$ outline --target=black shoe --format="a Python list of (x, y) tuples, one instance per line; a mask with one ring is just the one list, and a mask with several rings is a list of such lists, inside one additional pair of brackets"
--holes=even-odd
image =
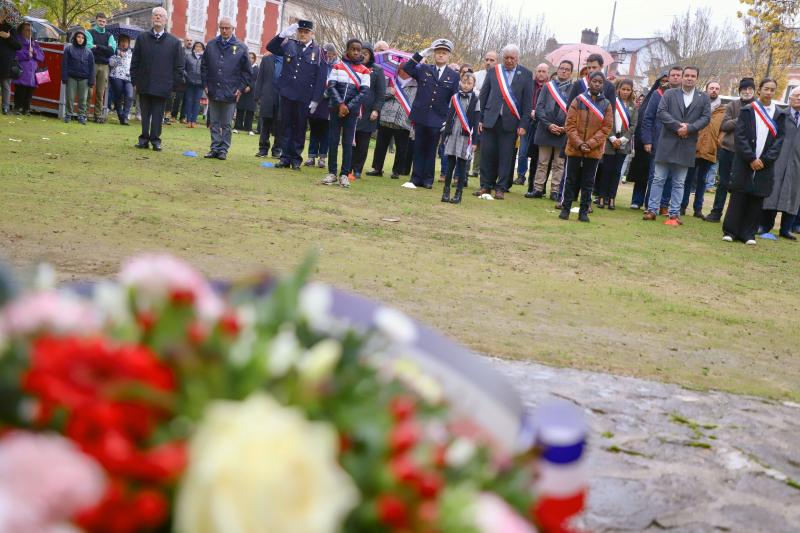
[(153, 143), (152, 146), (153, 151), (157, 151), (158, 152), (162, 151), (161, 144), (159, 143)]
[(291, 166), (291, 170), (296, 171), (300, 171), (301, 169), (301, 165), (298, 163), (292, 163)]
[(451, 186), (450, 180), (446, 180), (445, 184), (444, 185), (443, 194), (441, 198), (441, 202), (449, 202), (450, 200), (450, 184)]
[(213, 151), (211, 151), (204, 155), (204, 158), (209, 159), (216, 159), (218, 156), (217, 152)]
[(563, 220), (568, 220), (570, 216), (570, 209), (564, 208), (562, 208), (560, 213), (559, 214), (559, 218)]
[(227, 159), (227, 157), (226, 153), (219, 152), (216, 154), (216, 158), (223, 161)]
[(282, 151), (280, 150), (273, 150), (271, 153), (271, 157), (276, 158), (281, 158), (282, 156)]
[(456, 191), (454, 195), (450, 201), (450, 203), (455, 204), (460, 204), (462, 199), (462, 197), (463, 187), (457, 187)]
[(686, 214), (686, 209), (685, 207), (681, 207), (680, 210), (680, 216), (685, 216)]
[(534, 191), (529, 191), (524, 194), (524, 197), (527, 198), (531, 199), (532, 198), (536, 198), (536, 192)]
[(793, 241), (795, 241), (798, 239), (792, 233), (788, 232), (779, 232), (779, 236), (786, 239)]
[(275, 164), (275, 168), (287, 168), (291, 167), (291, 165), (288, 161), (284, 161), (282, 160)]
[(533, 192), (532, 198), (543, 198), (544, 194), (543, 191), (539, 191), (535, 190)]
[(704, 220), (707, 222), (713, 222), (717, 223), (720, 222), (721, 218), (721, 214), (717, 212), (713, 211), (709, 213), (709, 214), (705, 216)]
[(371, 170), (365, 173), (368, 176), (378, 177), (382, 177), (384, 172), (375, 170)]
[(516, 179), (515, 179), (513, 183), (516, 185), (524, 185), (525, 183), (525, 177), (524, 177), (521, 176)]
[(586, 222), (586, 223), (590, 222), (590, 220), (587, 212), (583, 212), (583, 211), (579, 213), (579, 215), (578, 220), (581, 222)]
[(148, 149), (149, 147), (149, 142), (145, 142), (139, 141), (135, 146), (136, 148), (143, 149)]
[(394, 173), (392, 174), (391, 174), (390, 178), (393, 179), (399, 179), (399, 175)]
[(426, 189), (432, 189), (433, 186), (431, 185), (427, 185), (427, 184), (423, 186)]
[(263, 158), (268, 156), (268, 152), (266, 151), (260, 151), (256, 154), (255, 155), (256, 157)]
[(702, 212), (702, 210), (694, 210), (693, 215), (694, 218), (698, 218), (702, 220), (705, 220), (706, 217), (705, 216)]
[(550, 200), (557, 202), (559, 201), (559, 197), (558, 193), (551, 193), (549, 199), (550, 197)]

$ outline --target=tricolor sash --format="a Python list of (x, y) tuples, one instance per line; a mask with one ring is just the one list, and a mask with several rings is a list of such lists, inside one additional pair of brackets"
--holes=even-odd
[(579, 79), (583, 87), (582, 92), (588, 91), (589, 87), (589, 76), (587, 75), (586, 77), (582, 78)]
[(411, 105), (407, 96), (402, 88), (400, 83), (398, 83), (396, 79), (389, 78), (389, 82), (391, 87), (395, 88), (395, 97), (407, 116), (410, 116), (411, 110)]
[(773, 138), (777, 138), (777, 125), (771, 116), (770, 117), (767, 111), (764, 107), (758, 100), (754, 100), (752, 106), (756, 116), (762, 121), (769, 131)]
[(460, 123), (462, 128), (469, 136), (468, 147), (471, 147), (471, 139), (473, 131), (466, 114), (466, 111), (463, 107), (458, 96), (458, 92), (451, 97), (451, 103), (455, 109), (455, 113)]
[(512, 92), (502, 71), (502, 65), (496, 65), (496, 75), (501, 94), (506, 104), (516, 119), (520, 121), (521, 116), (514, 99)]
[(599, 108), (591, 99), (591, 98), (586, 96), (586, 93), (581, 93), (577, 98), (586, 106), (588, 110), (601, 120), (604, 120), (604, 114)]
[(657, 94), (661, 97), (663, 97), (664, 92), (663, 88), (659, 87), (657, 90)]
[(356, 87), (356, 90), (360, 90), (360, 78), (356, 74), (348, 65), (345, 61), (341, 61), (341, 64), (348, 76)]
[(616, 114), (619, 119), (623, 129), (628, 130), (630, 127), (630, 117), (629, 112), (626, 105), (617, 98), (616, 105)]
[(552, 80), (546, 84), (549, 92), (557, 104), (565, 114), (568, 112), (567, 105), (565, 100), (559, 89), (555, 81), (556, 80)]

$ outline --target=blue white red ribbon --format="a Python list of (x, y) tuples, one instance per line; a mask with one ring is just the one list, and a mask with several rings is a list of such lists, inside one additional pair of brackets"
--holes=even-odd
[(389, 78), (390, 87), (394, 88), (394, 95), (396, 99), (408, 117), (410, 116), (411, 110), (411, 105), (409, 100), (407, 96), (399, 83), (396, 78)]
[(555, 80), (551, 80), (551, 81), (547, 83), (547, 88), (552, 97), (565, 114), (567, 113), (567, 104), (557, 85)]
[(615, 109), (617, 115), (622, 125), (623, 129), (628, 130), (630, 126), (630, 116), (626, 105), (617, 98)]
[(589, 76), (587, 75), (586, 77), (582, 78), (579, 80), (583, 86), (582, 91), (583, 92), (587, 91), (589, 88)]
[(759, 117), (764, 124), (770, 132), (774, 139), (777, 137), (777, 125), (771, 116), (770, 117), (766, 109), (758, 100), (754, 100), (752, 106), (756, 116)]
[(345, 61), (341, 61), (341, 64), (347, 74), (353, 82), (355, 86), (356, 90), (360, 90), (360, 79), (353, 70), (349, 67)]
[(604, 114), (591, 99), (591, 98), (586, 96), (586, 93), (578, 95), (578, 99), (586, 106), (588, 110), (600, 119), (601, 121), (604, 120)]
[(502, 65), (496, 65), (496, 75), (501, 94), (511, 112), (517, 120), (521, 120), (521, 116), (514, 99), (513, 95), (502, 71)]
[(468, 144), (468, 148), (471, 148), (471, 143), (473, 130), (471, 126), (467, 117), (466, 112), (461, 103), (457, 93), (451, 97), (451, 104), (454, 107), (456, 116), (457, 116), (463, 130), (467, 133), (469, 137)]

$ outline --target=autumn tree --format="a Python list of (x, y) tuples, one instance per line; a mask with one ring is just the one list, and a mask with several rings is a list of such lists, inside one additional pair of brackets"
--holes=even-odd
[(119, 0), (32, 0), (29, 4), (33, 7), (38, 7), (45, 8), (47, 12), (47, 18), (55, 22), (62, 30), (66, 30), (70, 27), (80, 23), (84, 20), (89, 20), (93, 19), (95, 14), (99, 12), (110, 14), (114, 11), (122, 7), (123, 3)]
[(744, 10), (738, 14), (743, 20), (748, 38), (748, 64), (753, 75), (758, 78), (767, 76), (776, 77), (780, 82), (785, 73), (785, 68), (796, 60), (799, 54), (797, 40), (800, 23), (800, 3), (796, 0), (740, 0)]

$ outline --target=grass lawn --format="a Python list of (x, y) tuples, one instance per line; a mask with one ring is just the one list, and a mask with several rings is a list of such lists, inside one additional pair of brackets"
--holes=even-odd
[(52, 262), (67, 279), (92, 278), (113, 274), (124, 257), (146, 250), (168, 250), (190, 260), (211, 276), (234, 277), (266, 268), (287, 272), (313, 247), (321, 252), (316, 278), (391, 303), (478, 351), (495, 355), (673, 382), (697, 389), (709, 388), (800, 401), (800, 244), (760, 241), (757, 247), (722, 243), (720, 226), (688, 217), (680, 228), (641, 221), (641, 212), (627, 209), (632, 186), (621, 186), (618, 211), (595, 210), (591, 224), (559, 221), (551, 201), (524, 199), (518, 186), (502, 201), (484, 201), (468, 196), (460, 207), (439, 203), (441, 189), (408, 191), (389, 178), (365, 178), (347, 190), (318, 185), (324, 171), (303, 169), (301, 173), (262, 168), (256, 157), (257, 137), (235, 136), (228, 162), (183, 157), (187, 149), (204, 154), (210, 141), (207, 130), (165, 125), (162, 154), (133, 149), (139, 125), (70, 125), (37, 116), (24, 118), (2, 117), (0, 124), (0, 250), (13, 264), (23, 267), (41, 259)]

